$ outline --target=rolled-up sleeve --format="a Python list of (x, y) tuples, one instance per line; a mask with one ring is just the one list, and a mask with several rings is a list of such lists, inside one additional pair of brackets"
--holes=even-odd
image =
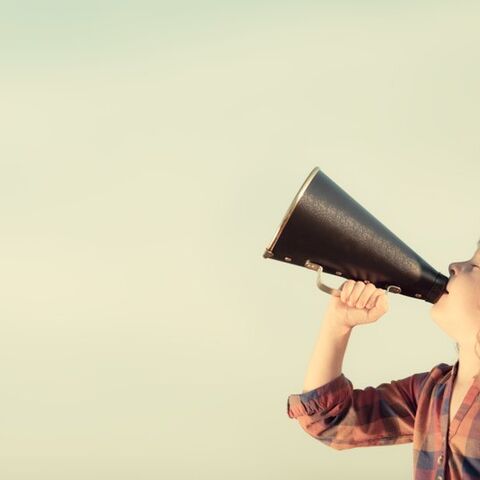
[(339, 450), (365, 446), (390, 445), (412, 442), (413, 436), (418, 394), (429, 372), (422, 372), (402, 379), (380, 384), (376, 387), (369, 386), (363, 389), (353, 388), (352, 383), (343, 373), (330, 381), (310, 391), (289, 395), (287, 402), (288, 417), (297, 419), (302, 428), (310, 435), (330, 447)]

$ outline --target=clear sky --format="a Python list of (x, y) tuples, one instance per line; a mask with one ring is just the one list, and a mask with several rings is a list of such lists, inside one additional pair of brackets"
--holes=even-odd
[[(446, 275), (448, 262), (470, 258), (480, 235), (477, 194), (479, 174), (480, 35), (478, 2), (273, 1), (84, 1), (2, 2), (0, 6), (0, 201), (1, 234), (0, 317), (0, 478), (7, 480), (94, 480), (272, 479), (349, 478), (352, 472), (365, 472), (365, 478), (406, 479), (411, 475), (411, 445), (356, 450), (339, 456), (304, 433), (286, 414), (287, 395), (300, 391), (328, 296), (316, 288), (314, 273), (261, 257), (297, 189), (316, 165), (433, 266)], [(384, 320), (353, 332), (343, 371), (358, 388), (429, 370), (435, 363), (455, 361), (454, 343), (432, 323), (427, 302), (395, 295)], [(332, 276), (327, 283), (338, 286), (341, 280)]]

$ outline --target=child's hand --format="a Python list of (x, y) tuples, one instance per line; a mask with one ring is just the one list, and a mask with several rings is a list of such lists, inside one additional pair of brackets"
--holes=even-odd
[(388, 311), (389, 306), (386, 291), (380, 288), (376, 288), (374, 284), (361, 281), (347, 280), (340, 286), (341, 295), (337, 296), (331, 295), (331, 299), (327, 309), (328, 315), (332, 317), (333, 321), (342, 326), (353, 327), (360, 324), (372, 323), (376, 321)]

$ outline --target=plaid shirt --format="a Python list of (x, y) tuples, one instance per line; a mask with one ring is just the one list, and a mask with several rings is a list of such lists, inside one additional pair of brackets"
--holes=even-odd
[(453, 384), (458, 368), (459, 360), (453, 365), (442, 363), (435, 365), (429, 372), (417, 373), (402, 379), (380, 384), (376, 387), (369, 386), (364, 389), (354, 389), (350, 380), (342, 374), (315, 389), (298, 394), (289, 395), (287, 403), (287, 413), (290, 418), (296, 418), (304, 430), (310, 435), (335, 450), (341, 450), (359, 447), (413, 443), (413, 475), (415, 480), (480, 480), (480, 375), (475, 377), (449, 427), (449, 407)]

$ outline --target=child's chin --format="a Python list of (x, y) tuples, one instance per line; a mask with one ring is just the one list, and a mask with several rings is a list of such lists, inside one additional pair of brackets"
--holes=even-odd
[(449, 295), (449, 294), (445, 292), (446, 293), (442, 294), (440, 298), (436, 302), (432, 304), (432, 307), (434, 307), (440, 304), (440, 305), (444, 303), (446, 299)]
[(442, 312), (442, 305), (438, 306), (437, 303), (439, 302), (437, 302), (430, 307), (430, 316), (434, 322), (438, 324), (441, 323), (441, 319), (443, 316), (441, 312)]

